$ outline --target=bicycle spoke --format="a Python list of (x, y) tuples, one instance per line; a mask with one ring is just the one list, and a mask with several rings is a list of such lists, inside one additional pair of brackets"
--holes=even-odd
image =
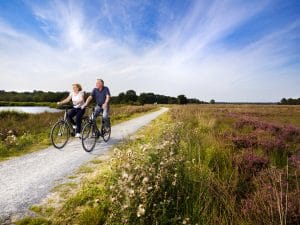
[(111, 132), (111, 128), (106, 126), (104, 126), (104, 128), (102, 130), (102, 137), (105, 142), (107, 142), (110, 138)]
[(51, 131), (51, 141), (54, 147), (58, 148), (59, 149), (63, 148), (67, 142), (69, 138), (69, 130), (67, 125), (65, 121), (58, 121), (53, 127)]
[(96, 142), (97, 136), (96, 132), (94, 132), (95, 129), (94, 124), (90, 123), (89, 123), (85, 125), (82, 131), (82, 145), (85, 151), (89, 152), (93, 150), (95, 146)]

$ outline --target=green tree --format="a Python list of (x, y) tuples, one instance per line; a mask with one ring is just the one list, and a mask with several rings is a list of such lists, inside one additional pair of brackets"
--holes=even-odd
[(141, 93), (139, 97), (138, 96), (138, 101), (142, 104), (154, 104), (152, 103), (157, 102), (157, 99), (155, 94), (153, 93)]
[(127, 91), (125, 96), (126, 96), (125, 98), (127, 103), (130, 102), (136, 102), (138, 98), (138, 96), (137, 96), (135, 91), (133, 90), (129, 90)]
[(125, 94), (126, 93), (123, 92), (119, 93), (119, 94), (117, 98), (117, 103), (125, 103)]
[(181, 104), (187, 104), (187, 99), (185, 95), (178, 95), (177, 100), (178, 98), (178, 103)]
[(282, 98), (280, 102), (282, 104), (286, 105), (288, 103), (286, 98)]

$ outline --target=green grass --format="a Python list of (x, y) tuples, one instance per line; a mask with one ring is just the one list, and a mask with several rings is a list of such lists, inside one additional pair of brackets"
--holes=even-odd
[(88, 166), (81, 166), (79, 170), (77, 171), (80, 173), (89, 173), (93, 171), (92, 167)]
[[(154, 224), (231, 224), (247, 225), (262, 224), (295, 224), (299, 221), (300, 199), (299, 178), (300, 168), (291, 161), (287, 164), (287, 156), (291, 158), (300, 153), (300, 134), (297, 134), (300, 107), (287, 106), (207, 105), (193, 106), (175, 106), (171, 108), (170, 112), (161, 116), (124, 143), (116, 147), (111, 153), (111, 158), (107, 160), (97, 158), (80, 169), (81, 178), (79, 185), (72, 187), (66, 185), (57, 191), (62, 193), (60, 204), (54, 203), (50, 200), (38, 210), (39, 219), (48, 221), (52, 224)], [(284, 130), (286, 125), (293, 126), (283, 132), (291, 130), (295, 132), (293, 138), (287, 136), (284, 144), (290, 144), (290, 149), (267, 149), (263, 146), (254, 145), (246, 148), (241, 145), (235, 145), (231, 135), (243, 135), (247, 138), (252, 135), (257, 135), (261, 138), (277, 137), (279, 131), (272, 133), (269, 129), (279, 127)], [(256, 129), (249, 127), (237, 128), (236, 124), (243, 118), (259, 120), (258, 124), (268, 124), (267, 128)], [(285, 165), (275, 161), (281, 157), (273, 155), (279, 151), (291, 151), (284, 157)], [(55, 210), (49, 212), (48, 208)], [(282, 139), (284, 134), (280, 134)]]
[(16, 223), (16, 225), (48, 225), (52, 224), (47, 220), (42, 218), (33, 218), (27, 217), (29, 218), (24, 218), (24, 219)]
[[(40, 215), (41, 220), (49, 221), (53, 224), (103, 224), (107, 221), (108, 211), (111, 204), (111, 194), (109, 187), (117, 182), (119, 174), (112, 167), (116, 162), (113, 160), (121, 160), (114, 158), (109, 160), (100, 157), (92, 160), (92, 161), (78, 169), (76, 179), (81, 175), (81, 181), (77, 186), (71, 187), (67, 184), (58, 185), (54, 190), (60, 198), (59, 202), (62, 201), (62, 203), (58, 204), (56, 198), (48, 200), (48, 203), (41, 206), (36, 206), (32, 207), (33, 211)], [(138, 141), (128, 139), (125, 143), (118, 146), (114, 149), (114, 152), (125, 150), (132, 147), (142, 146), (152, 141), (160, 139), (160, 137), (163, 131), (161, 124), (166, 119), (165, 115), (155, 121), (150, 127), (145, 128), (134, 136), (139, 136)], [(21, 222), (30, 224), (31, 220), (27, 217), (20, 221)], [(49, 213), (49, 208), (51, 209), (55, 208), (55, 210)]]
[(103, 162), (103, 160), (98, 159), (94, 159), (90, 161), (91, 163), (95, 164), (99, 164)]
[[(48, 113), (48, 112), (36, 114), (30, 114), (12, 111), (0, 111), (0, 161), (5, 160), (11, 157), (19, 156), (28, 153), (44, 148), (50, 145), (50, 131), (55, 122), (62, 116), (62, 113)], [(159, 109), (159, 106), (150, 105), (140, 106), (112, 105), (111, 108), (111, 119), (112, 125), (114, 125), (122, 122)], [(89, 115), (88, 111), (85, 115)]]

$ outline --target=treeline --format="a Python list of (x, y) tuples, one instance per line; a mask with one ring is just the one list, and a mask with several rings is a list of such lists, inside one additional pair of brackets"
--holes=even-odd
[(38, 91), (34, 90), (33, 92), (17, 92), (13, 91), (7, 92), (3, 90), (0, 90), (0, 101), (13, 102), (56, 102), (61, 100), (70, 94), (67, 92), (50, 92)]
[(162, 104), (192, 104), (190, 103), (197, 104), (205, 104), (206, 102), (193, 98), (188, 98), (184, 95), (180, 95), (176, 97), (174, 97), (162, 95), (151, 93), (142, 93), (138, 96), (134, 90), (129, 90), (125, 92), (122, 92), (117, 96), (112, 97), (112, 103), (121, 104), (155, 104), (153, 103)]
[[(142, 93), (138, 96), (134, 90), (129, 90), (125, 92), (121, 92), (118, 96), (113, 96), (111, 100), (112, 104), (155, 104), (153, 103), (162, 104), (192, 104), (190, 103), (197, 104), (204, 104), (208, 102), (201, 101), (195, 98), (188, 98), (184, 95), (180, 95), (176, 97), (162, 95), (151, 93)], [(61, 100), (68, 96), (69, 92), (66, 91), (62, 92), (47, 92), (34, 90), (33, 92), (18, 92), (12, 91), (8, 92), (0, 89), (0, 102), (38, 102), (42, 103), (43, 102), (56, 102)], [(91, 93), (85, 93), (86, 97)]]
[(291, 98), (285, 99), (287, 98), (282, 98), (279, 104), (284, 105), (300, 105), (300, 98), (296, 99)]

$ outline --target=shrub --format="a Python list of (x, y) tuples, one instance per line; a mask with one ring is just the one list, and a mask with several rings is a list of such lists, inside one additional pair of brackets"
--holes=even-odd
[(178, 198), (176, 188), (180, 175), (177, 168), (182, 164), (176, 153), (176, 144), (171, 137), (167, 137), (171, 133), (166, 133), (164, 141), (155, 145), (150, 145), (146, 144), (138, 146), (139, 152), (130, 148), (123, 150), (115, 149), (115, 155), (118, 156), (114, 159), (113, 166), (114, 170), (118, 171), (119, 176), (117, 178), (118, 182), (113, 186), (110, 187), (111, 195), (111, 205), (110, 214), (106, 224), (151, 224), (155, 223), (164, 224), (169, 224), (176, 221), (179, 213), (176, 206)]
[(252, 151), (246, 151), (242, 153), (233, 157), (233, 163), (239, 170), (239, 172), (248, 176), (254, 176), (259, 172), (264, 169), (268, 166), (269, 161), (266, 157), (260, 156), (259, 156)]
[(300, 170), (300, 151), (299, 151), (294, 154), (295, 155), (290, 156), (288, 160), (290, 165), (293, 167), (294, 167), (299, 170)]
[(240, 134), (242, 135), (234, 135), (230, 138), (237, 149), (248, 148), (256, 148), (258, 144), (257, 137), (254, 135), (244, 134)]
[(279, 169), (272, 168), (260, 174), (254, 181), (256, 191), (253, 193), (246, 199), (242, 201), (242, 211), (245, 216), (248, 220), (249, 224), (289, 224), (291, 225), (298, 224), (300, 220), (300, 206), (299, 202), (300, 196), (300, 191), (296, 184), (292, 184), (298, 179), (291, 179), (290, 174), (288, 177), (286, 172)]

